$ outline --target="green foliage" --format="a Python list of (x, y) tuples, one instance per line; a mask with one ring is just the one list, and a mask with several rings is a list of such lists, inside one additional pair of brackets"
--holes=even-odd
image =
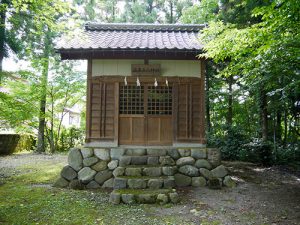
[(84, 130), (79, 128), (72, 127), (70, 128), (63, 128), (59, 137), (58, 138), (58, 143), (56, 149), (56, 151), (61, 151), (59, 152), (65, 151), (69, 151), (69, 149), (75, 147), (79, 147), (83, 145), (84, 143)]
[(0, 149), (0, 155), (3, 154), (10, 154), (23, 151), (28, 151), (32, 150), (35, 144), (34, 136), (26, 134), (19, 135), (21, 134), (0, 134), (0, 144), (1, 142)]

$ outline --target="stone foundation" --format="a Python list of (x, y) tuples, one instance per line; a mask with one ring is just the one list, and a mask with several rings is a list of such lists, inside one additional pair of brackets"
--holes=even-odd
[(113, 188), (114, 190), (111, 194), (110, 201), (115, 204), (133, 202), (131, 203), (176, 202), (171, 198), (178, 195), (174, 188), (190, 186), (199, 187), (208, 186), (213, 189), (221, 188), (223, 186), (231, 187), (235, 185), (234, 181), (228, 175), (227, 169), (221, 164), (221, 157), (219, 149), (207, 148), (171, 148), (167, 149), (139, 148), (84, 148), (82, 149), (74, 148), (70, 150), (68, 157), (68, 164), (61, 170), (61, 177), (56, 181), (55, 186), (60, 187), (69, 187), (73, 189), (84, 189)]

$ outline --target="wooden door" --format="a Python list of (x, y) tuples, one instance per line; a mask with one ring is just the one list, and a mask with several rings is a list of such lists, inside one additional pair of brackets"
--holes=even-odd
[(120, 91), (119, 106), (120, 110), (119, 121), (119, 144), (128, 145), (168, 145), (172, 144), (172, 88), (163, 86), (159, 87), (154, 87), (148, 84), (138, 87), (135, 85), (120, 85)]

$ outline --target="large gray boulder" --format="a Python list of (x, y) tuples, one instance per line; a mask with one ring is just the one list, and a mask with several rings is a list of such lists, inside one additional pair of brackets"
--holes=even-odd
[(206, 179), (203, 177), (192, 177), (192, 186), (197, 187), (202, 187), (206, 186)]
[(106, 169), (107, 169), (107, 163), (108, 165), (107, 161), (101, 161), (103, 160), (100, 161), (91, 167), (93, 170), (98, 171), (96, 172), (102, 171)]
[(112, 172), (108, 170), (103, 170), (105, 171), (101, 171), (96, 174), (95, 178), (94, 178), (96, 182), (100, 185), (102, 185), (104, 182), (112, 177)]
[(121, 148), (112, 148), (111, 151), (111, 159), (114, 160), (119, 160), (125, 153), (125, 149)]
[(181, 157), (183, 158), (179, 158), (176, 162), (176, 165), (179, 166), (190, 165), (194, 165), (195, 161), (195, 159), (191, 157)]
[(113, 188), (116, 189), (125, 189), (127, 186), (127, 179), (123, 178), (118, 178), (118, 177), (114, 179)]
[(161, 179), (149, 179), (148, 183), (148, 187), (151, 189), (158, 189), (162, 188), (163, 184), (163, 180)]
[(170, 156), (175, 160), (179, 159), (180, 158), (180, 154), (179, 154), (177, 149), (168, 149), (167, 152), (168, 155)]
[(117, 167), (113, 172), (113, 176), (116, 177), (123, 176), (125, 172), (125, 168), (123, 167)]
[(187, 157), (191, 155), (191, 150), (190, 149), (186, 149), (182, 148), (184, 149), (178, 149), (178, 151), (181, 157)]
[(96, 173), (97, 172), (93, 170), (89, 167), (85, 167), (79, 171), (78, 174), (78, 178), (81, 182), (86, 183), (90, 182), (94, 177)]
[(147, 163), (147, 161), (148, 157), (143, 155), (144, 156), (131, 156), (131, 164), (134, 165), (146, 165)]
[(147, 176), (156, 177), (161, 176), (161, 167), (147, 167), (143, 169), (143, 175)]
[(179, 168), (179, 172), (188, 176), (190, 176), (194, 177), (199, 176), (199, 172), (197, 168), (193, 166), (189, 165), (185, 165)]
[(123, 203), (127, 204), (131, 204), (135, 203), (135, 198), (134, 194), (122, 194), (121, 197)]
[(158, 194), (157, 197), (157, 203), (158, 203), (162, 205), (163, 205), (167, 203), (168, 203), (168, 196), (165, 194)]
[(93, 180), (89, 182), (86, 186), (87, 189), (96, 189), (100, 188), (100, 185), (96, 182)]
[(130, 165), (131, 161), (131, 156), (122, 156), (119, 161), (119, 166), (125, 166)]
[(165, 156), (167, 154), (167, 150), (165, 149), (147, 149), (147, 155), (158, 156)]
[(134, 189), (143, 189), (147, 187), (147, 183), (146, 180), (142, 179), (128, 179), (127, 183), (129, 188)]
[(180, 187), (183, 187), (191, 185), (191, 177), (181, 174), (178, 173), (174, 175), (175, 180), (175, 184)]
[(113, 204), (120, 204), (121, 200), (121, 194), (114, 192), (113, 191), (110, 195), (109, 202)]
[(175, 178), (170, 176), (171, 177), (166, 178), (162, 181), (164, 181), (163, 187), (166, 188), (174, 188), (176, 186), (175, 182)]
[(195, 167), (200, 168), (205, 168), (210, 170), (212, 167), (211, 165), (207, 160), (203, 159), (198, 159), (195, 163)]
[(70, 148), (70, 151), (68, 155), (68, 162), (69, 166), (70, 166), (76, 171), (78, 171), (82, 169), (83, 165), (83, 157), (82, 157), (80, 149), (76, 148), (72, 148), (71, 150)]
[(113, 169), (117, 168), (118, 164), (118, 160), (113, 160), (108, 163), (108, 168), (111, 170), (115, 170)]
[(131, 156), (141, 156), (146, 155), (147, 151), (146, 153), (146, 149), (127, 149), (126, 151), (126, 155)]
[(236, 186), (236, 182), (229, 176), (225, 176), (223, 182), (224, 186), (231, 188), (237, 187)]
[(103, 183), (102, 188), (113, 188), (114, 182), (114, 178), (111, 178), (109, 179)]
[(164, 166), (166, 167), (162, 167), (162, 171), (163, 175), (169, 176), (173, 176), (177, 171), (177, 167), (175, 166)]
[(100, 159), (105, 161), (109, 161), (110, 159), (110, 151), (107, 149), (94, 149), (94, 154)]
[(196, 159), (205, 159), (207, 157), (207, 153), (206, 148), (194, 148), (196, 149), (192, 149), (191, 152), (191, 156)]
[(83, 161), (83, 166), (85, 167), (89, 167), (97, 163), (98, 162), (98, 158), (96, 157), (87, 157), (89, 158), (84, 158)]
[(175, 165), (175, 163), (174, 159), (169, 156), (160, 156), (159, 161), (159, 162), (162, 166), (166, 165), (170, 166)]
[(61, 172), (61, 176), (67, 180), (70, 181), (76, 178), (77, 177), (77, 173), (73, 168), (69, 166), (65, 166), (62, 170)]
[(228, 173), (227, 168), (226, 170), (225, 166), (221, 165), (215, 168), (216, 169), (211, 170), (212, 176), (217, 178), (221, 178), (225, 177)]
[(159, 157), (157, 156), (149, 156), (147, 159), (147, 164), (150, 165), (158, 165), (159, 163)]
[(92, 157), (93, 155), (93, 149), (91, 148), (83, 148), (82, 150), (81, 148), (81, 153), (84, 159), (85, 158)]
[(126, 168), (125, 171), (125, 175), (128, 176), (142, 176), (142, 168)]
[(61, 177), (52, 185), (55, 187), (62, 187), (60, 188), (67, 187), (69, 185), (69, 181)]
[(208, 171), (210, 170), (204, 168), (200, 168), (199, 171), (201, 175), (207, 179), (208, 179), (208, 180), (213, 178), (213, 176), (211, 172), (212, 171)]
[(221, 153), (219, 149), (213, 148), (207, 148), (207, 158), (210, 163), (213, 167), (216, 167), (220, 165), (221, 163)]

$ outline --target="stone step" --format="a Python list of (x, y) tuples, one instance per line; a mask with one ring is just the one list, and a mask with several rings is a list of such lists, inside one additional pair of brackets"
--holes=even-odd
[(141, 189), (137, 190), (133, 189), (122, 189), (118, 190), (114, 190), (110, 195), (110, 197), (109, 201), (114, 204), (118, 204), (122, 203), (129, 204), (136, 204), (134, 203), (143, 204), (156, 204), (154, 203), (162, 204), (166, 204), (170, 202), (172, 203), (176, 203), (180, 200), (179, 199), (178, 195), (175, 189), (156, 189), (158, 190)]
[(125, 156), (120, 157), (119, 166), (136, 165), (160, 165), (162, 166), (166, 165), (170, 166), (175, 165), (175, 161), (169, 156), (164, 156), (150, 155), (132, 156), (125, 155)]
[(114, 179), (114, 183), (113, 188), (116, 189), (124, 189), (128, 188), (131, 189), (147, 189), (145, 188), (152, 189), (171, 188), (175, 187), (175, 181), (174, 176), (162, 176), (158, 177), (148, 176), (119, 176)]
[(127, 156), (144, 156), (148, 155), (157, 156), (166, 156), (167, 154), (167, 150), (165, 149), (155, 149), (147, 148), (149, 149), (139, 148), (135, 148), (129, 149), (131, 148), (127, 149), (126, 148), (124, 155)]
[(122, 176), (151, 176), (155, 177), (164, 176), (172, 176), (177, 172), (177, 168), (176, 166), (172, 166), (148, 165), (128, 165), (123, 167), (119, 167), (114, 171), (114, 175), (115, 177)]

